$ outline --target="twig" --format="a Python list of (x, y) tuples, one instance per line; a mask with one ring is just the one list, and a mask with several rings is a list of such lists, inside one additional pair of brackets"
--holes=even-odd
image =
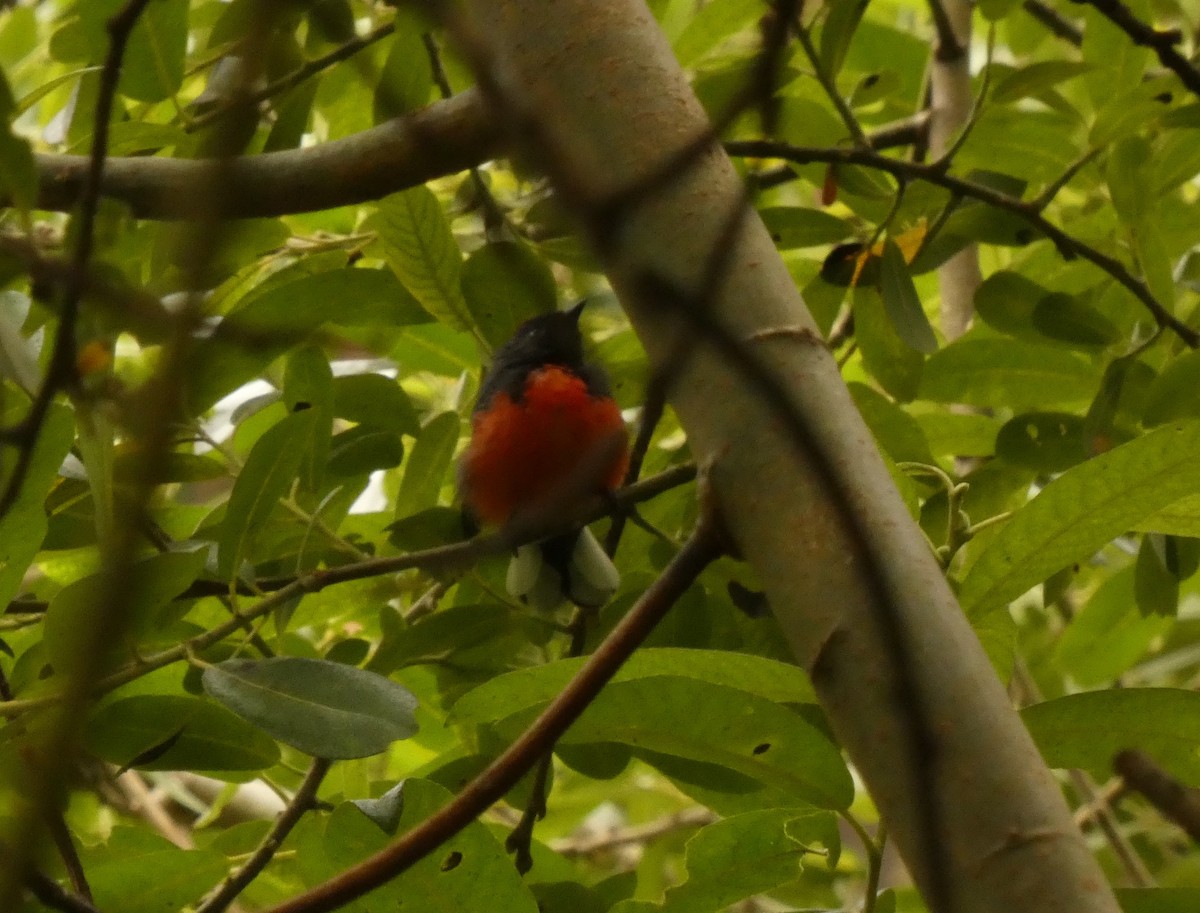
[(693, 807), (641, 824), (610, 830), (603, 833), (572, 837), (560, 838), (551, 842), (550, 847), (553, 851), (568, 858), (591, 857), (629, 845), (645, 845), (661, 837), (683, 830), (700, 828), (719, 820), (715, 812), (703, 807)]
[(80, 858), (72, 836), (61, 811), (52, 808), (46, 812), (46, 825), (67, 873), (75, 894), (89, 902), (93, 902), (93, 896)]
[(291, 72), (279, 78), (260, 89), (228, 103), (217, 106), (194, 117), (185, 127), (186, 132), (193, 132), (210, 124), (236, 109), (248, 104), (257, 104), (293, 88), (331, 66), (350, 58), (371, 45), (394, 33), (396, 25), (394, 21), (378, 27), (364, 35), (351, 39), (328, 53), (303, 64)]
[(1040, 0), (1024, 0), (1022, 6), (1025, 11), (1057, 37), (1076, 47), (1081, 47), (1083, 39), (1082, 30), (1072, 22), (1063, 16), (1059, 12)]
[(921, 180), (937, 185), (961, 196), (976, 199), (1016, 215), (1052, 241), (1066, 259), (1078, 256), (1094, 264), (1134, 295), (1150, 312), (1159, 325), (1171, 330), (1191, 348), (1200, 347), (1200, 334), (1167, 310), (1150, 292), (1143, 281), (1132, 275), (1122, 263), (1075, 237), (1048, 220), (1028, 202), (969, 180), (945, 173), (932, 165), (895, 159), (868, 149), (802, 147), (769, 140), (752, 140), (725, 143), (729, 155), (763, 158), (774, 157), (802, 164), (817, 162), (859, 165), (884, 171), (899, 179)]
[(1174, 72), (1191, 92), (1200, 98), (1200, 71), (1175, 48), (1181, 37), (1177, 31), (1169, 31), (1156, 29), (1138, 19), (1120, 0), (1078, 0), (1092, 7), (1127, 35), (1134, 44), (1152, 49), (1163, 66)]
[(1200, 790), (1186, 786), (1167, 773), (1148, 755), (1142, 751), (1129, 749), (1119, 752), (1113, 759), (1114, 770), (1121, 775), (1127, 787), (1138, 792), (1166, 818), (1179, 826), (1196, 842), (1200, 844)]
[(52, 879), (40, 872), (34, 871), (27, 876), (26, 886), (36, 899), (46, 906), (64, 913), (100, 913), (93, 903), (68, 891)]
[(1075, 176), (1080, 170), (1096, 158), (1102, 152), (1102, 147), (1092, 147), (1070, 164), (1059, 177), (1052, 182), (1035, 198), (1027, 204), (1036, 211), (1042, 211), (1049, 206), (1058, 194)]
[(196, 907), (196, 913), (223, 913), (236, 898), (258, 875), (269, 863), (288, 835), (302, 817), (313, 805), (318, 788), (331, 765), (330, 761), (318, 758), (313, 760), (299, 788), (264, 839), (241, 867), (227, 877), (205, 900)]
[(317, 887), (271, 909), (268, 913), (326, 913), (337, 909), (401, 873), (455, 835), (502, 796), (540, 759), (582, 712), (709, 563), (722, 552), (715, 531), (706, 517), (668, 566), (599, 647), (563, 691), (504, 753), (466, 786), (447, 805), (380, 852)]
[(162, 836), (181, 849), (193, 849), (194, 843), (188, 830), (176, 822), (158, 800), (139, 772), (135, 770), (126, 770), (115, 779), (116, 788), (122, 793), (130, 811), (143, 818)]
[(793, 24), (795, 32), (812, 68), (815, 77), (834, 106), (857, 147), (869, 149), (869, 142), (866, 135), (850, 107), (839, 91), (833, 77), (825, 71), (808, 31), (798, 21)]
[[(413, 568), (438, 569), (469, 565), (485, 557), (504, 554), (517, 545), (534, 541), (607, 515), (614, 505), (623, 506), (646, 500), (692, 480), (697, 472), (691, 464), (672, 468), (605, 498), (597, 498), (575, 517), (544, 518), (541, 524), (523, 523), (499, 532), (452, 544), (392, 557), (372, 559), (317, 571), (294, 580), (241, 613), (241, 619), (231, 619), (174, 647), (139, 657), (138, 661), (97, 680), (91, 690), (91, 694), (102, 694), (162, 667), (186, 660), (189, 653), (199, 653), (242, 629), (242, 620), (259, 618), (291, 600), (342, 583), (395, 573)], [(11, 718), (60, 703), (61, 695), (0, 702), (0, 717)]]

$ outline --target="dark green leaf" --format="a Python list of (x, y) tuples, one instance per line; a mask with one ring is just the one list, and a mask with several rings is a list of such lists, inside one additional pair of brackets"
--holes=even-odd
[(880, 289), (887, 314), (900, 338), (911, 348), (923, 354), (931, 354), (937, 351), (937, 340), (917, 293), (903, 255), (895, 241), (888, 239), (885, 243), (880, 266)]
[(555, 310), (557, 294), (554, 278), (544, 260), (533, 254), (525, 245), (514, 242), (495, 242), (480, 248), (467, 259), (462, 272), (462, 291), (473, 318), (487, 342), (496, 347), (507, 341), (523, 321), (537, 314)]
[(124, 913), (162, 913), (186, 908), (209, 890), (228, 873), (229, 862), (224, 854), (211, 849), (182, 850), (161, 837), (142, 828), (117, 827), (102, 847), (85, 852), (83, 863), (97, 908), (108, 910), (120, 910)]
[[(184, 695), (139, 695), (113, 701), (92, 712), (85, 725), (84, 738), (87, 749), (105, 761), (122, 766), (132, 765), (145, 770), (256, 771), (270, 767), (279, 760), (279, 749), (272, 739), (228, 710), (208, 700)], [(138, 757), (165, 743), (170, 745), (151, 759)]]
[(404, 447), (400, 436), (394, 432), (378, 430), (367, 426), (359, 426), (339, 433), (330, 442), (327, 470), (331, 475), (341, 478), (367, 474), (376, 470), (393, 468), (401, 464), (404, 454)]
[(919, 352), (901, 340), (888, 315), (881, 295), (872, 288), (856, 288), (854, 292), (854, 309), (856, 336), (866, 368), (884, 390), (901, 403), (910, 401), (917, 395), (921, 382), (925, 359)]
[(795, 206), (777, 206), (760, 209), (759, 214), (777, 247), (782, 250), (810, 247), (840, 242), (853, 234), (853, 227), (842, 219), (820, 210)]
[(1147, 395), (1143, 422), (1149, 426), (1180, 419), (1200, 417), (1200, 398), (1196, 395), (1200, 387), (1200, 351), (1187, 351), (1170, 360), (1150, 386)]
[(257, 661), (234, 659), (207, 668), (202, 678), (206, 692), (275, 738), (311, 756), (338, 759), (365, 757), (383, 752), (393, 741), (409, 738), (418, 730), (415, 718), (416, 698), (406, 689), (377, 674), (331, 662), (303, 658), (278, 657)]
[(1010, 463), (1047, 473), (1061, 472), (1088, 458), (1090, 454), (1083, 438), (1084, 420), (1079, 416), (1068, 413), (1027, 413), (1013, 418), (1002, 426), (996, 438), (996, 455)]
[(1162, 553), (1155, 545), (1153, 540), (1159, 534), (1145, 534), (1142, 539), (1135, 564), (1134, 588), (1137, 607), (1144, 616), (1156, 616), (1173, 617), (1177, 612), (1179, 604), (1179, 578), (1168, 569)]
[(818, 55), (821, 65), (827, 74), (835, 76), (841, 71), (848, 49), (868, 4), (867, 0), (843, 0), (829, 6), (827, 15), (819, 40)]
[(1200, 888), (1184, 887), (1165, 887), (1161, 888), (1127, 889), (1117, 889), (1116, 893), (1123, 913), (1193, 913), (1200, 904)]
[(459, 438), (461, 423), (458, 414), (454, 412), (445, 412), (430, 420), (421, 431), (409, 454), (396, 502), (395, 516), (404, 517), (426, 508), (436, 505), (440, 491), (446, 480), (447, 471)]
[(314, 492), (319, 489), (330, 451), (332, 426), (334, 411), (331, 367), (324, 353), (317, 346), (305, 346), (291, 351), (285, 366), (283, 385), (283, 399), (290, 412), (308, 410), (313, 413), (310, 423), (311, 434), (302, 447), (304, 453), (299, 474), (301, 485), (305, 491)]
[(713, 0), (694, 13), (674, 45), (675, 54), (682, 67), (691, 67), (698, 63), (711, 51), (727, 39), (751, 25), (761, 14), (761, 10), (740, 0)]
[(1120, 341), (1121, 335), (1116, 326), (1097, 310), (1078, 297), (1055, 292), (1040, 299), (1034, 305), (1031, 317), (1033, 328), (1048, 339), (1082, 348), (1101, 348)]
[(1047, 60), (1035, 62), (1012, 71), (1002, 79), (997, 80), (991, 94), (991, 102), (1001, 104), (1037, 95), (1046, 89), (1089, 72), (1093, 68), (1090, 64), (1078, 61), (1062, 60)]
[(416, 436), (420, 429), (419, 418), (407, 395), (397, 382), (383, 375), (367, 373), (338, 376), (333, 379), (334, 405), (334, 414), (347, 420), (378, 429)]
[[(142, 102), (156, 102), (171, 97), (182, 84), (188, 35), (188, 0), (158, 0), (147, 5), (129, 37), (121, 67), (120, 92), (128, 97)], [(92, 62), (102, 62), (107, 44), (106, 21), (123, 7), (121, 0), (91, 0), (79, 6), (80, 17), (92, 48)]]
[(434, 87), (430, 57), (422, 39), (421, 30), (415, 26), (410, 15), (405, 15), (406, 11), (397, 11), (397, 28), (392, 38), (392, 43), (375, 87), (374, 98), (374, 119), (375, 123), (399, 116), (429, 103)]
[(309, 409), (287, 415), (263, 434), (251, 450), (230, 494), (220, 535), (218, 553), (218, 573), (226, 580), (240, 571), (242, 562), (249, 554), (256, 536), (282, 498), (286, 497), (301, 468), (307, 447), (312, 437), (318, 411)]

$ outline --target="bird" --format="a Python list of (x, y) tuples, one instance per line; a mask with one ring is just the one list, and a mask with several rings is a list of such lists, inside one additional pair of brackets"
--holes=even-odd
[[(499, 528), (520, 516), (533, 516), (538, 523), (571, 511), (590, 498), (614, 491), (623, 482), (629, 460), (627, 430), (603, 367), (585, 359), (579, 323), (586, 299), (567, 310), (541, 314), (526, 320), (496, 352), (483, 380), (473, 409), (471, 438), (460, 467), (460, 488), (466, 513), (478, 524)], [(567, 600), (585, 609), (599, 608), (617, 591), (620, 578), (617, 569), (590, 531), (584, 527), (516, 548), (505, 579), (508, 592), (538, 610), (551, 611)]]

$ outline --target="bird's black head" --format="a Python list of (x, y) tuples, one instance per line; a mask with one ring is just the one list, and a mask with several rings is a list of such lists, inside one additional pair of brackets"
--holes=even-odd
[(486, 408), (495, 394), (502, 391), (518, 402), (522, 397), (526, 379), (531, 372), (548, 365), (561, 366), (582, 378), (594, 395), (609, 395), (608, 382), (602, 368), (585, 363), (579, 318), (586, 302), (586, 298), (567, 311), (539, 315), (524, 322), (517, 330), (513, 337), (496, 351), (490, 368), (483, 381), (475, 412)]
[(583, 364), (583, 348), (578, 319), (586, 302), (586, 298), (567, 311), (539, 315), (526, 321), (518, 328), (513, 337), (496, 352), (493, 364), (495, 369), (523, 368), (527, 370), (549, 364), (564, 366), (571, 369), (580, 369)]

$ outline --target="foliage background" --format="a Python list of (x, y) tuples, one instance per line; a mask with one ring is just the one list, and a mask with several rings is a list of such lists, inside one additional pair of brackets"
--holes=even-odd
[[(247, 782), (290, 796), (307, 776), (319, 800), (236, 902), (264, 910), (382, 847), (387, 834), (352, 804), (407, 782), (401, 828), (421, 820), (498, 752), (565, 683), (566, 618), (535, 617), (503, 594), (503, 563), (491, 558), (460, 574), (422, 568), (371, 574), (287, 601), (266, 595), (304, 574), (453, 543), (462, 537), (454, 475), (483, 361), (523, 318), (587, 294), (586, 330), (632, 420), (646, 397), (646, 358), (568, 217), (532, 170), (479, 154), (479, 168), (361, 204), (267, 218), (181, 222), (140, 219), (113, 198), (101, 201), (79, 317), (66, 311), (80, 221), (36, 208), (49, 166), (33, 152), (89, 152), (113, 2), (15, 4), (0, 13), (1, 190), (7, 197), (0, 251), (5, 483), (29, 463), (0, 523), (3, 671), (0, 807), (6, 841), (16, 841), (60, 785), (44, 752), (75, 680), (99, 679), (103, 693), (72, 717), (63, 814), (73, 852), (45, 845), (38, 871), (65, 884), (81, 868), (100, 910), (179, 910), (196, 903), (269, 836), (271, 820), (245, 811)], [(1116, 751), (1140, 747), (1181, 782), (1200, 787), (1197, 606), (1200, 359), (1195, 352), (1200, 98), (1113, 21), (1113, 4), (989, 2), (976, 12), (970, 123), (938, 168), (921, 118), (938, 34), (925, 3), (833, 3), (804, 12), (803, 41), (787, 46), (769, 138), (757, 106), (731, 119), (724, 136), (880, 447), (1034, 734), (1113, 879), (1128, 910), (1193, 909), (1200, 896), (1195, 846), (1111, 776)], [(353, 907), (389, 909), (412, 897), (453, 910), (487, 901), (498, 909), (784, 909), (921, 906), (908, 889), (877, 898), (876, 814), (851, 777), (745, 566), (724, 558), (700, 577), (637, 659), (561, 743), (530, 873), (518, 878), (502, 846), (534, 787), (529, 783), (443, 851)], [(111, 157), (253, 155), (347, 138), (471, 86), (469, 71), (425, 11), (346, 0), (294, 5), (264, 20), (251, 4), (152, 0), (130, 38), (108, 137)], [(762, 6), (737, 0), (650, 4), (710, 113), (723, 117), (759, 60)], [(267, 710), (270, 737), (220, 704), (205, 665), (267, 655), (323, 660), (385, 676), (417, 696), (415, 735), (403, 714), (366, 706), (367, 696), (401, 700), (373, 677), (343, 702), (294, 665)], [(621, 592), (586, 634), (593, 646), (663, 569), (696, 520), (695, 487), (684, 483), (640, 506), (661, 537), (629, 525), (620, 544)], [(976, 242), (983, 275), (971, 330), (951, 340), (939, 331), (937, 265)], [(1200, 11), (1183, 2), (1120, 6), (1143, 22), (1180, 30), (1180, 51), (1193, 50)], [(668, 409), (645, 457), (644, 476), (687, 463), (686, 439)], [(845, 244), (873, 245), (890, 238), (847, 291)], [(382, 727), (378, 749), (323, 771), (306, 754), (348, 754)], [(71, 383), (53, 357), (64, 316), (76, 339)], [(40, 390), (60, 386), (35, 439), (26, 420)], [(756, 762), (730, 750), (765, 734), (781, 749)], [(854, 143), (900, 122), (899, 144), (886, 153)], [(214, 796), (185, 771), (230, 783)], [(145, 494), (149, 510), (135, 528), (129, 505)], [(302, 743), (315, 717), (328, 743)], [(245, 684), (225, 701), (246, 714)], [(220, 173), (192, 193), (220, 195)], [(238, 85), (263, 95), (248, 112)], [(285, 692), (324, 706), (296, 710)]]

